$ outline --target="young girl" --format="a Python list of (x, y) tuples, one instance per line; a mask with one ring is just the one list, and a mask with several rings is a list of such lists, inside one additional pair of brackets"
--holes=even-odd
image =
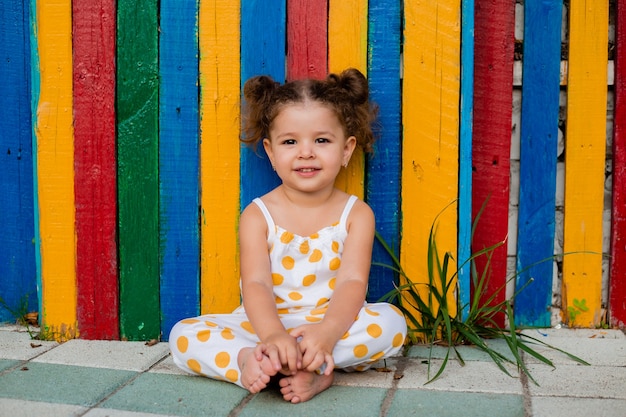
[(280, 85), (267, 76), (254, 77), (245, 83), (244, 142), (254, 145), (261, 142), (282, 184), (260, 198), (255, 199), (242, 213), (239, 226), (242, 303), (232, 314), (211, 314), (180, 321), (172, 330), (169, 339), (174, 362), (188, 372), (232, 382), (255, 393), (265, 388), (272, 378), (279, 379), (280, 390), (285, 400), (294, 403), (306, 401), (332, 385), (334, 369), (364, 370), (380, 359), (393, 355), (401, 349), (406, 335), (406, 322), (399, 310), (388, 303), (365, 303), (375, 228), (373, 212), (364, 202), (335, 188), (334, 182), (342, 167), (346, 167), (356, 146), (370, 152), (374, 138), (371, 129), (374, 113), (368, 99), (367, 79), (357, 70), (349, 69), (338, 75), (332, 74), (325, 80), (299, 80)]

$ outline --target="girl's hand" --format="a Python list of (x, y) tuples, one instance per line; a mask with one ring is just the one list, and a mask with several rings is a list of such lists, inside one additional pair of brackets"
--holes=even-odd
[(309, 372), (313, 372), (319, 370), (325, 375), (329, 375), (333, 372), (334, 366), (334, 361), (332, 354), (336, 341), (329, 339), (328, 334), (320, 324), (308, 324), (299, 326), (291, 331), (290, 335), (298, 341), (299, 348), (302, 354), (301, 368)]
[(269, 336), (262, 342), (267, 346), (272, 346), (271, 350), (274, 351), (284, 370), (290, 374), (295, 374), (302, 366), (302, 355), (295, 337), (290, 336), (287, 332), (280, 332)]

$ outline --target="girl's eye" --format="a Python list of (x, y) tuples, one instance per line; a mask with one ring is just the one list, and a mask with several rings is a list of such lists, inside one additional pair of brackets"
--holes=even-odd
[(316, 141), (318, 143), (328, 143), (329, 141), (329, 139), (325, 138), (317, 138)]
[(282, 142), (282, 143), (286, 145), (292, 145), (296, 143), (294, 139), (287, 139)]

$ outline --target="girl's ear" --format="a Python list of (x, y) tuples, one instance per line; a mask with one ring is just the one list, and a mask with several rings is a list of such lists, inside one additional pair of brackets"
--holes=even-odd
[(273, 153), (271, 147), (271, 143), (270, 139), (266, 138), (264, 138), (263, 141), (263, 145), (264, 149), (270, 160), (272, 166), (274, 166), (273, 155)]
[(355, 136), (351, 136), (346, 139), (346, 142), (344, 146), (343, 165), (346, 168), (350, 160), (351, 156), (354, 151), (356, 147), (357, 141)]

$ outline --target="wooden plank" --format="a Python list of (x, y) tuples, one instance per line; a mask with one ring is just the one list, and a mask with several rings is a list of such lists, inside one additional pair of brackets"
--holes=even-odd
[(82, 339), (119, 339), (117, 251), (117, 202), (116, 179), (115, 130), (115, 2), (111, 0), (73, 0), (72, 5), (73, 10), (74, 102), (74, 134), (76, 230), (77, 317)]
[(327, 73), (327, 47), (328, 41), (327, 22), (328, 0), (287, 0), (287, 80), (309, 78), (324, 79)]
[[(472, 250), (476, 252), (506, 239), (508, 231), (508, 214), (509, 200), (511, 121), (512, 115), (512, 93), (515, 11), (513, 2), (506, 0), (489, 1), (485, 0), (476, 0), (475, 5), (475, 69), (474, 84), (473, 155), (472, 205), (474, 219), (486, 200), (487, 204), (473, 236)], [(483, 303), (495, 294), (492, 305), (505, 300), (507, 245), (501, 245), (492, 254), (485, 294), (480, 297)], [(487, 256), (476, 258), (477, 271), (480, 276), (487, 267)], [(497, 315), (496, 324), (504, 325), (504, 315)]]
[(159, 89), (159, 125), (160, 139), (159, 143), (160, 219), (159, 224), (161, 255), (160, 286), (161, 328), (162, 339), (167, 340), (172, 327), (181, 319), (198, 315), (200, 299), (199, 288), (199, 224), (198, 219), (199, 189), (198, 42), (198, 3), (173, 0), (160, 0), (160, 13), (159, 59), (161, 83)]
[(472, 134), (474, 82), (474, 0), (461, 0), (461, 69), (460, 112), (459, 145), (459, 186), (458, 209), (458, 299), (461, 306), (460, 316), (464, 319), (468, 317), (470, 308), (471, 286), (471, 263), (467, 261), (471, 258), (472, 212)]
[(0, 17), (0, 54), (3, 58), (0, 62), (0, 107), (3, 111), (0, 120), (0, 196), (0, 231), (0, 295), (3, 305), (11, 310), (0, 307), (0, 322), (16, 320), (12, 311), (18, 312), (23, 304), (27, 311), (37, 311), (38, 307), (34, 235), (34, 215), (32, 132), (30, 101), (30, 18), (29, 3), (14, 1), (4, 5)]
[(404, 127), (402, 181), (402, 209), (403, 217), (401, 251), (401, 261), (408, 276), (415, 282), (426, 282), (428, 275), (427, 267), (428, 239), (431, 227), (436, 217), (440, 214), (437, 235), (438, 248), (441, 254), (449, 251), (456, 260), (457, 244), (457, 207), (451, 207), (442, 213), (443, 209), (458, 197), (460, 55), (460, 0), (441, 0), (420, 3), (405, 0), (403, 105), (402, 116)]
[(563, 257), (562, 305), (564, 320), (568, 325), (575, 327), (592, 327), (600, 324), (601, 315), (602, 259), (602, 230), (606, 137), (607, 78), (606, 68), (608, 45), (608, 0), (593, 0), (585, 2), (571, 2), (570, 7), (568, 96), (565, 156), (564, 251), (567, 255)]
[[(560, 82), (562, 0), (527, 2), (524, 9), (524, 51), (522, 96), (519, 205), (517, 241), (517, 269), (520, 273), (516, 280), (516, 292), (521, 290), (515, 299), (515, 321), (517, 325), (537, 327), (550, 327), (551, 321), (553, 262), (548, 260), (554, 252), (556, 175)], [(521, 289), (532, 280), (526, 289)]]
[(72, 89), (72, 13), (71, 0), (52, 2), (36, 2), (37, 28), (37, 49), (39, 53), (40, 87), (36, 118), (38, 195), (41, 268), (42, 316), (43, 333), (59, 340), (66, 340), (77, 336), (76, 317), (76, 273), (74, 187), (74, 163)]
[(616, 42), (615, 75), (615, 106), (613, 132), (613, 179), (612, 226), (610, 272), (609, 303), (609, 309), (611, 325), (626, 328), (626, 3), (620, 3), (616, 3)]
[[(351, 67), (358, 69), (367, 76), (367, 38), (368, 0), (330, 0), (328, 15), (328, 62), (329, 71), (337, 73)], [(336, 181), (336, 187), (364, 199), (364, 184), (365, 158), (361, 149), (357, 147), (347, 168), (341, 171)]]
[[(400, 62), (401, 36), (401, 3), (396, 0), (372, 0), (369, 5), (368, 43), (369, 55), (368, 69), (371, 100), (379, 106), (377, 139), (372, 157), (367, 159), (366, 179), (367, 201), (375, 213), (377, 230), (394, 252), (399, 255), (400, 217), (401, 130), (401, 101)], [(381, 267), (371, 267), (368, 296), (369, 301), (375, 301), (393, 289), (394, 275), (392, 271)], [(374, 244), (373, 261), (392, 265), (392, 260), (379, 242)]]
[(237, 139), (239, 134), (240, 60), (239, 48), (240, 40), (239, 31), (231, 29), (240, 27), (240, 1), (225, 0), (215, 1), (201, 0), (199, 8), (200, 72), (200, 87), (201, 95), (200, 114), (201, 142), (200, 147), (201, 169), (201, 293), (201, 314), (231, 312), (239, 303), (239, 267), (237, 253), (237, 224), (239, 213), (240, 185), (239, 164), (240, 144)]
[[(266, 2), (259, 0), (246, 0), (241, 3), (241, 80), (242, 87), (249, 77), (259, 75), (269, 75), (276, 81), (281, 83), (285, 81), (285, 74), (286, 60), (285, 56), (286, 12), (286, 1), (282, 0), (274, 3), (272, 7), (267, 7)], [(254, 198), (264, 194), (280, 184), (279, 178), (273, 171), (263, 148), (259, 146), (255, 151), (245, 146), (241, 151), (241, 195), (240, 199), (241, 207), (245, 208)]]
[(118, 176), (120, 315), (120, 332), (123, 339), (138, 340), (158, 338), (160, 334), (159, 285), (159, 234), (158, 223), (159, 209), (158, 156), (158, 38), (157, 0), (138, 3), (132, 0), (119, 0), (117, 12), (117, 95), (116, 99), (118, 130)]

